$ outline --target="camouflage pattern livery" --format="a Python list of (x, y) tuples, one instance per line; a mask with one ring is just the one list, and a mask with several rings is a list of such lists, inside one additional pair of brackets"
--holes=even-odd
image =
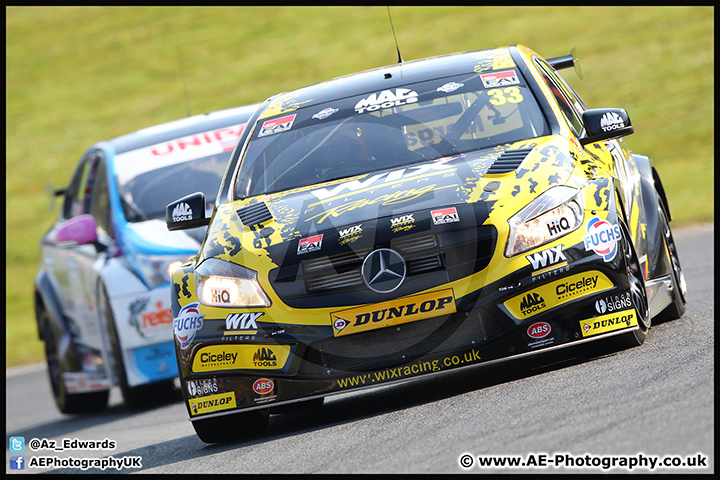
[[(336, 79), (270, 98), (253, 117), (231, 160), (199, 256), (174, 272), (172, 305), (176, 354), (189, 416), (203, 441), (216, 441), (202, 422), (241, 412), (259, 411), (359, 388), (409, 379), (435, 372), (525, 356), (608, 337), (642, 344), (653, 318), (673, 305), (684, 307), (684, 281), (664, 228), (670, 214), (659, 177), (648, 158), (630, 153), (620, 137), (633, 131), (621, 109), (590, 110), (554, 69), (560, 59), (544, 60), (525, 46), (514, 46), (408, 62)], [(497, 107), (480, 131), (509, 127), (515, 117), (501, 109), (513, 102), (529, 109), (531, 99), (546, 129), (526, 138), (400, 163), (347, 176), (303, 183), (300, 177), (310, 169), (297, 169), (297, 186), (254, 191), (249, 178), (256, 146), (321, 122), (349, 122), (375, 114), (377, 118), (403, 111), (407, 116), (426, 105), (447, 107), (444, 99), (473, 85)], [(265, 306), (233, 306), (234, 288), (197, 283), (216, 274), (223, 281), (239, 268), (257, 275), (255, 283), (267, 298)], [(436, 146), (443, 143), (432, 130), (450, 138), (453, 123), (441, 128), (424, 118), (429, 131), (404, 127), (408, 149), (417, 138)], [(459, 108), (452, 122), (460, 123), (464, 116)], [(356, 128), (361, 140), (368, 128)], [(224, 273), (208, 273), (217, 265)]]

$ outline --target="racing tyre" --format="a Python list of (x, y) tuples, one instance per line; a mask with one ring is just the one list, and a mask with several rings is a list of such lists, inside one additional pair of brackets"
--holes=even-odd
[(58, 347), (59, 342), (54, 333), (45, 311), (41, 307), (40, 319), (44, 329), (44, 339), (46, 360), (53, 397), (59, 411), (64, 414), (99, 411), (107, 407), (109, 396), (109, 390), (78, 394), (71, 394), (67, 392), (64, 380), (64, 365)]
[(262, 433), (266, 427), (269, 419), (269, 409), (263, 409), (200, 420), (196, 420), (191, 422), (199, 438), (206, 443), (216, 443), (233, 441), (245, 438)]
[(632, 243), (632, 239), (624, 224), (620, 224), (623, 236), (623, 244), (624, 262), (627, 268), (630, 296), (638, 318), (638, 324), (639, 328), (627, 333), (611, 338), (611, 345), (619, 349), (623, 349), (638, 346), (643, 344), (647, 336), (651, 323), (648, 298), (643, 275), (635, 249)]
[(672, 303), (656, 316), (656, 321), (659, 322), (673, 320), (680, 318), (684, 313), (686, 308), (686, 294), (687, 290), (685, 278), (681, 268), (678, 254), (666, 214), (658, 198), (660, 225), (664, 239), (664, 243), (666, 248), (666, 255), (671, 267), (672, 297)]
[(168, 380), (133, 387), (128, 384), (127, 376), (116, 326), (104, 284), (99, 287), (99, 297), (98, 305), (101, 310), (100, 314), (105, 317), (110, 346), (110, 360), (112, 364), (112, 371), (115, 372), (117, 382), (120, 387), (126, 408), (135, 410), (155, 406), (175, 399), (174, 384), (173, 380)]

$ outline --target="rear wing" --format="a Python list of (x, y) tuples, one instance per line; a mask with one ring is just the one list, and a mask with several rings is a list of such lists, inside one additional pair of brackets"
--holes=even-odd
[(551, 66), (557, 70), (573, 67), (578, 77), (583, 78), (576, 47), (574, 47), (570, 50), (570, 54), (568, 55), (558, 57), (548, 58), (547, 61)]

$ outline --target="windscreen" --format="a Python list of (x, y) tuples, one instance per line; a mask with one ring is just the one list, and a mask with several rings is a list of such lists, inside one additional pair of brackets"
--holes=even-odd
[(449, 77), (340, 99), (324, 104), (317, 104), (259, 120), (242, 161), (235, 189), (235, 199), (276, 192), (417, 162), (435, 159), (549, 134), (549, 129), (540, 109), (516, 68), (455, 78)]
[(126, 221), (134, 222), (157, 218), (164, 218), (166, 205), (186, 195), (197, 192), (205, 193), (207, 205), (214, 202), (231, 153), (238, 138), (244, 129), (244, 123), (177, 139), (131, 151), (118, 155), (114, 162), (114, 173)]

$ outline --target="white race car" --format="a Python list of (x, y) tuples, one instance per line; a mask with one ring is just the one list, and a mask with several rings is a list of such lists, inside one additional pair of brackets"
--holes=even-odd
[[(66, 413), (99, 410), (107, 405), (110, 387), (119, 384), (126, 405), (131, 408), (143, 407), (171, 392), (178, 373), (174, 354), (170, 300), (171, 269), (197, 254), (205, 231), (204, 227), (178, 232), (168, 232), (164, 221), (166, 205), (175, 198), (193, 192), (217, 192), (228, 160), (256, 104), (187, 118), (142, 130), (95, 144), (82, 156), (68, 186), (54, 192), (63, 198), (58, 219), (41, 240), (41, 268), (35, 279), (34, 300), (39, 337), (44, 341), (50, 380), (55, 401), (60, 411)], [(176, 215), (180, 220), (193, 212), (177, 210)]]

